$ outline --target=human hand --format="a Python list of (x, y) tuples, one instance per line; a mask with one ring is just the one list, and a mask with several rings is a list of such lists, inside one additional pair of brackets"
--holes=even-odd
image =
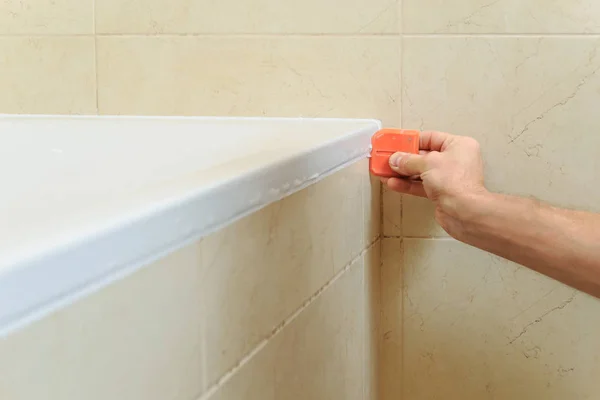
[(421, 132), (420, 139), (420, 154), (396, 153), (390, 157), (390, 166), (400, 177), (381, 179), (390, 189), (398, 192), (427, 198), (434, 202), (436, 208), (435, 215), (436, 219), (445, 230), (452, 235), (468, 210), (469, 202), (481, 195), (487, 193), (484, 184), (482, 159), (478, 142), (474, 138), (458, 136), (440, 132), (427, 132)]

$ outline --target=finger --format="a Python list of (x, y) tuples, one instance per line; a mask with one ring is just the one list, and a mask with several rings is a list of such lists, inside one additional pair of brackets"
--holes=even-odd
[(390, 158), (389, 162), (392, 169), (397, 173), (404, 176), (409, 176), (420, 175), (426, 171), (426, 166), (425, 157), (422, 155), (398, 152), (393, 154)]
[(420, 142), (420, 150), (437, 151), (442, 151), (445, 142), (454, 136), (447, 133), (435, 131), (422, 131), (419, 136)]
[(397, 192), (416, 196), (423, 197), (427, 197), (422, 182), (399, 178), (391, 178), (387, 180), (387, 185), (389, 189)]

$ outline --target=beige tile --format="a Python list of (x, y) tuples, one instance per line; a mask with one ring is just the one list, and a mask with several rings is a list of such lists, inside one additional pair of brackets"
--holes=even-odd
[(381, 333), (380, 329), (381, 319), (381, 272), (382, 268), (381, 255), (381, 241), (377, 241), (363, 256), (364, 270), (364, 333), (364, 345), (365, 351), (363, 365), (364, 363), (364, 400), (380, 400), (379, 384), (381, 355), (380, 353)]
[(383, 235), (386, 237), (403, 237), (402, 212), (402, 204), (403, 198), (399, 193), (389, 190), (385, 185), (382, 191), (382, 204), (383, 210), (382, 221), (383, 219), (382, 227)]
[(333, 37), (236, 37), (232, 38), (204, 37), (102, 37), (98, 39), (99, 86), (100, 112), (104, 114), (172, 114), (201, 115), (300, 116), (369, 117), (383, 119), (384, 123), (391, 125), (399, 123), (399, 39), (386, 37), (355, 38)]
[(434, 217), (435, 207), (433, 203), (427, 199), (419, 197), (405, 195), (402, 200), (403, 213), (402, 216), (402, 224), (404, 237), (443, 237), (448, 235), (437, 222)]
[(0, 2), (0, 34), (34, 34), (38, 35), (57, 34), (94, 34), (94, 25), (93, 14), (94, 0), (7, 0)]
[(363, 300), (363, 263), (359, 261), (329, 288), (284, 331), (279, 339), (276, 362), (275, 375), (276, 398), (289, 400), (302, 399), (343, 399), (350, 400), (363, 398), (363, 347), (364, 343), (363, 314), (361, 307)]
[(0, 37), (0, 113), (47, 113), (92, 114), (96, 112), (95, 93), (94, 39), (90, 37)]
[[(473, 136), (481, 142), (486, 170), (486, 182), (491, 190), (524, 195), (531, 195), (558, 205), (600, 211), (600, 189), (590, 184), (596, 180), (596, 169), (589, 163), (600, 158), (600, 138), (594, 133), (600, 131), (600, 119), (596, 117), (599, 97), (597, 88), (600, 84), (600, 39), (573, 37), (509, 37), (502, 38), (464, 37), (436, 38), (406, 38), (404, 44), (403, 93), (403, 126), (442, 130)], [(431, 208), (420, 202), (407, 202), (403, 214), (415, 219), (414, 226), (404, 223), (404, 234), (408, 236), (422, 236), (442, 233), (432, 220)]]
[(391, 400), (398, 399), (402, 392), (402, 379), (403, 369), (402, 360), (403, 348), (402, 315), (403, 305), (402, 290), (403, 246), (402, 239), (394, 238), (385, 238), (382, 243), (382, 266), (380, 275), (381, 283), (381, 323), (380, 330), (381, 334), (380, 363), (380, 400)]
[(404, 31), (411, 33), (596, 33), (600, 32), (600, 4), (595, 0), (574, 0), (568, 1), (550, 0), (457, 0), (450, 2), (442, 0), (403, 0)]
[(262, 0), (249, 2), (234, 0), (225, 0), (217, 2), (206, 0), (180, 0), (175, 2), (166, 0), (103, 0), (96, 3), (96, 17), (98, 33), (268, 33), (274, 34), (297, 33), (388, 33), (399, 32), (399, 0), (357, 0), (350, 5), (337, 2), (323, 2), (318, 0), (294, 1)]
[(64, 309), (0, 341), (0, 398), (5, 399), (59, 399), (64, 400), (95, 399), (174, 399), (189, 400), (198, 395), (203, 387), (202, 358), (203, 354), (200, 330), (200, 316), (197, 310), (200, 301), (198, 279), (200, 257), (196, 243), (172, 254)]
[(202, 243), (204, 262), (206, 266), (203, 282), (201, 311), (205, 320), (207, 345), (206, 358), (210, 367), (207, 379), (212, 384), (247, 354), (277, 326), (297, 309), (365, 248), (362, 215), (362, 196), (364, 165), (357, 163), (312, 186), (266, 208), (206, 238)]
[[(318, 238), (319, 245), (329, 247), (333, 250), (334, 271), (337, 272), (353, 260), (370, 244), (377, 238), (373, 225), (380, 219), (372, 214), (377, 211), (377, 206), (373, 203), (377, 201), (377, 197), (371, 197), (377, 186), (372, 186), (369, 176), (368, 161), (364, 160), (359, 161), (319, 183), (313, 188), (314, 196), (308, 206), (318, 210), (313, 221), (318, 221), (320, 225), (325, 221), (329, 221), (329, 226), (320, 237), (329, 237), (325, 240)], [(312, 248), (318, 248), (317, 244)]]
[(592, 399), (597, 397), (600, 387), (597, 377), (600, 373), (600, 343), (597, 339), (600, 332), (600, 324), (597, 319), (591, 317), (600, 311), (599, 301), (526, 269), (450, 239), (425, 240), (419, 239), (405, 239), (404, 273), (404, 400), (446, 399), (450, 400), (513, 399)]
[(363, 346), (364, 334), (362, 305), (364, 298), (362, 290), (364, 285), (363, 272), (363, 263), (361, 258), (319, 295), (290, 322), (274, 335), (260, 351), (257, 355), (235, 372), (232, 377), (221, 385), (214, 395), (206, 397), (211, 400), (268, 399), (363, 399)]

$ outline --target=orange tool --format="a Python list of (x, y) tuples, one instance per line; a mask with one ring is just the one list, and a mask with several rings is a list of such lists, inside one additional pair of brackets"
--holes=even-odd
[(371, 174), (383, 177), (393, 177), (398, 175), (389, 167), (389, 157), (396, 152), (401, 152), (419, 154), (419, 131), (415, 130), (389, 129), (382, 129), (375, 133), (371, 139), (371, 150), (369, 166)]

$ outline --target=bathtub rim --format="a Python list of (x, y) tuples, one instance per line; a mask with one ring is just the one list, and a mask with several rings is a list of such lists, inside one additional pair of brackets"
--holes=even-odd
[[(42, 249), (8, 268), (0, 270), (0, 337), (5, 336), (128, 275), (175, 250), (194, 242), (244, 217), (311, 185), (336, 172), (368, 156), (370, 138), (381, 126), (381, 122), (375, 119), (256, 117), (188, 117), (166, 116), (20, 115), (0, 114), (0, 119), (66, 119), (84, 120), (105, 119), (178, 121), (182, 119), (201, 122), (230, 120), (260, 122), (302, 123), (306, 121), (331, 123), (338, 122), (364, 124), (364, 127), (346, 131), (343, 135), (323, 141), (311, 148), (304, 149), (272, 163), (247, 170), (242, 174), (198, 188), (184, 197), (166, 200), (114, 221), (49, 249)], [(257, 182), (281, 189), (277, 192), (271, 191), (256, 204), (244, 205), (234, 193), (256, 191)], [(211, 222), (199, 213), (218, 200), (222, 212)], [(142, 245), (132, 245), (132, 239), (142, 234), (148, 238), (148, 231), (155, 233)], [(308, 178), (293, 186), (289, 183), (299, 174)], [(194, 221), (187, 229), (183, 229), (177, 222), (183, 220)], [(222, 198), (234, 201), (223, 207)]]

